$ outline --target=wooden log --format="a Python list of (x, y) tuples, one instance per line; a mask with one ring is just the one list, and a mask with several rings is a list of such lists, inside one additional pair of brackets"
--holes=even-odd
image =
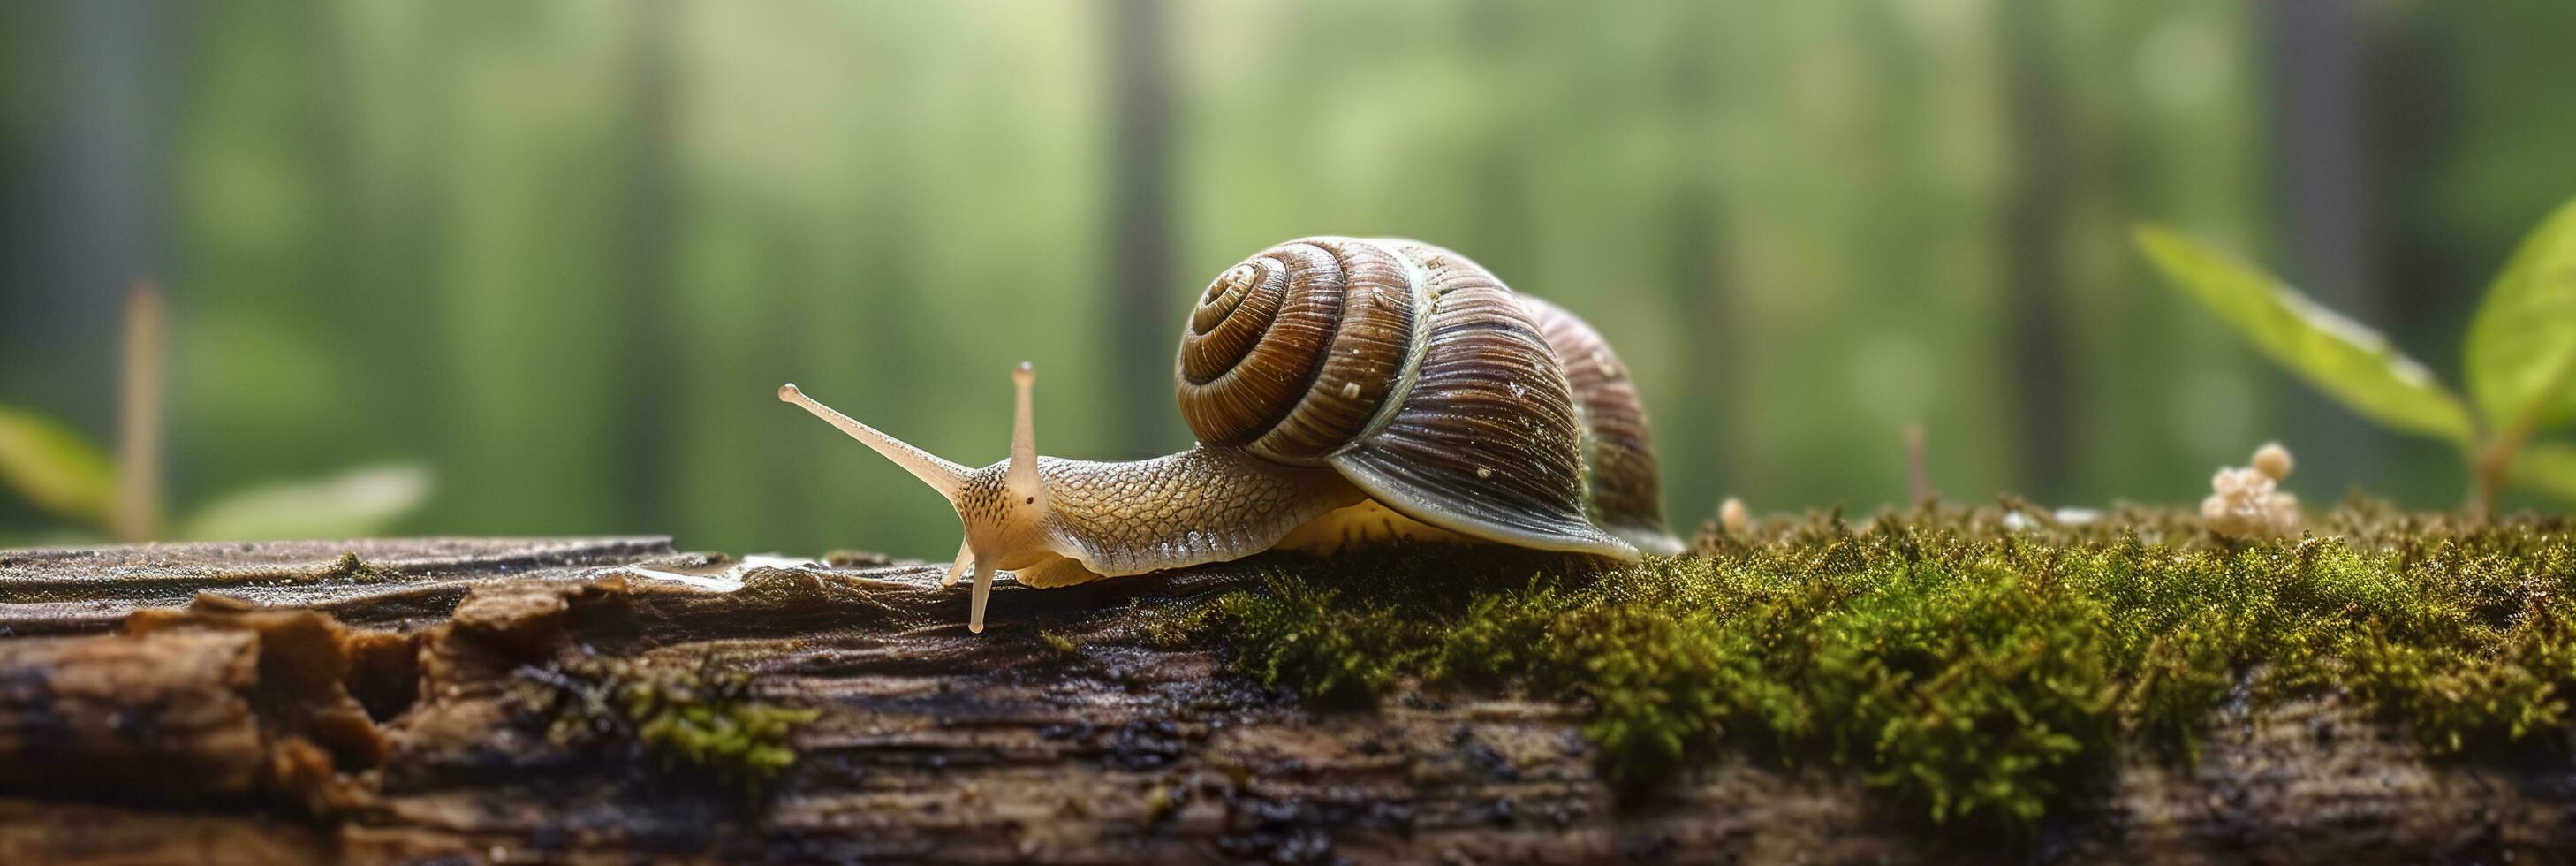
[[(1576, 708), (1503, 696), (1460, 698), (1406, 691), (1375, 711), (1315, 712), (1230, 674), (1210, 653), (1158, 650), (1125, 630), (1127, 606), (1191, 604), (1243, 582), (1246, 567), (1218, 567), (1042, 591), (1000, 586), (984, 636), (964, 632), (965, 593), (939, 587), (932, 564), (744, 568), (724, 557), (675, 553), (657, 538), (194, 546), (0, 553), (0, 614), (17, 635), (0, 643), (0, 862), (582, 862), (774, 860), (808, 862), (1988, 862), (2000, 855), (2054, 862), (2558, 862), (2576, 850), (2576, 776), (2564, 759), (2518, 765), (2435, 760), (2329, 698), (2220, 722), (2197, 763), (2182, 768), (2139, 757), (2092, 807), (2048, 820), (2033, 839), (1974, 838), (1870, 794), (1846, 773), (1725, 758), (1644, 794), (1622, 794), (1602, 777)], [(756, 799), (628, 740), (564, 738), (564, 705), (531, 702), (580, 692), (582, 671), (693, 669), (709, 663), (745, 673), (752, 696), (820, 712), (791, 736), (797, 759)]]
[(67, 794), (112, 794), (123, 791), (181, 799), (246, 798), (256, 791), (264, 753), (249, 693), (256, 682), (257, 638), (248, 632), (165, 632), (131, 639), (50, 638), (0, 642), (0, 756), (0, 788)]

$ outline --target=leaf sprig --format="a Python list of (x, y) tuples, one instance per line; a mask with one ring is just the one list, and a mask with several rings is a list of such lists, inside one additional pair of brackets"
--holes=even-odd
[(2144, 255), (2178, 287), (2199, 300), (2273, 360), (2359, 414), (2393, 430), (2440, 439), (2458, 448), (2468, 469), (2470, 505), (2482, 513), (2492, 513), (2500, 490), (2513, 484), (2576, 502), (2576, 443), (2535, 439), (2576, 419), (2576, 199), (2561, 206), (2524, 239), (2488, 291), (2465, 337), (2464, 364), (2468, 400), (2446, 387), (2420, 363), (2396, 350), (2379, 334), (2319, 304), (2272, 275), (2180, 233), (2151, 224), (2137, 227), (2134, 238)]

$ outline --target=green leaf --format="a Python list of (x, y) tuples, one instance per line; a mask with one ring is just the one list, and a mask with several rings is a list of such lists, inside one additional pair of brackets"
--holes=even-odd
[(374, 535), (427, 500), (433, 484), (429, 470), (408, 464), (363, 467), (330, 478), (265, 485), (227, 495), (203, 507), (180, 526), (178, 536), (183, 539), (232, 541), (347, 538)]
[(2509, 477), (2513, 485), (2530, 489), (2567, 501), (2576, 502), (2576, 445), (2559, 442), (2530, 442), (2520, 450), (2510, 468)]
[(0, 407), (0, 481), (47, 513), (100, 526), (106, 522), (115, 497), (115, 479), (112, 464), (100, 449), (69, 428), (42, 415)]
[(2576, 381), (2569, 372), (2576, 369), (2576, 201), (2571, 201), (2554, 212), (2523, 240), (2487, 293), (2468, 331), (2464, 352), (2467, 386), (2491, 430), (2505, 430), (2536, 408), (2542, 428), (2576, 418)]
[(2322, 391), (2366, 417), (2397, 430), (2445, 439), (2467, 448), (2475, 439), (2475, 425), (2460, 399), (2441, 386), (2421, 364), (2393, 350), (2383, 336), (2312, 301), (2266, 273), (2182, 235), (2160, 227), (2140, 225), (2134, 234), (2141, 251), (2168, 277), (2252, 341), (2264, 353)]

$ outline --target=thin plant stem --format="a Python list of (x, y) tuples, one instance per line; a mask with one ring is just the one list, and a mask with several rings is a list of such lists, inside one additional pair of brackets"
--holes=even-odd
[(2499, 493), (2507, 481), (2513, 461), (2519, 450), (2537, 432), (2543, 416), (2565, 389), (2576, 380), (2576, 353), (2572, 353), (2560, 363), (2538, 395), (2509, 425), (2496, 431), (2483, 447), (2474, 452), (2472, 472), (2472, 501), (2480, 518), (2491, 517), (2496, 512)]
[(1908, 494), (1913, 504), (1918, 505), (1936, 499), (1939, 494), (1929, 483), (1926, 453), (1926, 430), (1921, 422), (1907, 424), (1904, 430), (1904, 441), (1906, 456)]
[(120, 541), (133, 542), (150, 540), (158, 535), (162, 514), (161, 463), (162, 413), (165, 383), (166, 313), (163, 297), (149, 279), (138, 279), (130, 292), (125, 309), (118, 470), (118, 491), (113, 517), (113, 533)]

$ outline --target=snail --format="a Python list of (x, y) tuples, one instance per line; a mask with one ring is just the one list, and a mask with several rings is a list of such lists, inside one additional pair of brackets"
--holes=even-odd
[(1647, 419), (1621, 362), (1588, 324), (1553, 305), (1512, 291), (1475, 262), (1449, 250), (1409, 240), (1312, 237), (1274, 245), (1222, 273), (1201, 293), (1183, 331), (1177, 362), (1178, 406), (1199, 444), (1183, 453), (1118, 464), (1039, 457), (1034, 445), (1031, 366), (1015, 370), (1015, 424), (1007, 460), (974, 470), (911, 446), (782, 385), (778, 395), (866, 444), (948, 499), (963, 521), (965, 537), (942, 585), (974, 574), (969, 629), (980, 634), (994, 572), (1008, 569), (1026, 587), (1052, 587), (1233, 559), (1277, 548), (1329, 553), (1347, 545), (1395, 539), (1493, 543), (1632, 561), (1682, 549), (1665, 529)]

